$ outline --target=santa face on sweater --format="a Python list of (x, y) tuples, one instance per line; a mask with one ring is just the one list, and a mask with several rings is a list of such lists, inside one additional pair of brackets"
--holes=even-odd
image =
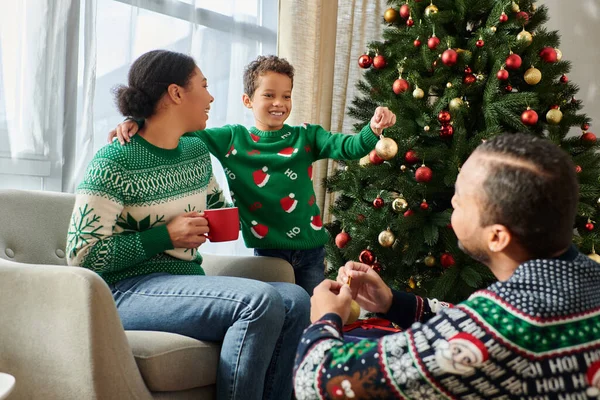
[(274, 131), (282, 129), (284, 124), (292, 109), (292, 103), (291, 99), (292, 89), (292, 81), (287, 75), (270, 71), (260, 76), (256, 90), (251, 98), (246, 94), (243, 95), (243, 102), (246, 107), (252, 110), (254, 115), (256, 128), (262, 131)]

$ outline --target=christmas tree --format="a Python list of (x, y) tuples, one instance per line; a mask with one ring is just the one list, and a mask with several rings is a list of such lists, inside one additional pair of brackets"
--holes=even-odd
[[(530, 0), (511, 1), (499, 0), (388, 1), (390, 8), (385, 11), (383, 41), (370, 43), (368, 49), (358, 62), (366, 71), (358, 86), (360, 95), (355, 99), (348, 113), (358, 120), (357, 129), (365, 125), (378, 105), (386, 105), (396, 112), (398, 123), (387, 131), (373, 152), (358, 162), (348, 162), (327, 181), (328, 190), (340, 193), (331, 211), (337, 220), (327, 226), (332, 238), (327, 246), (328, 260), (335, 269), (349, 260), (357, 260), (371, 265), (391, 287), (451, 301), (463, 300), (476, 289), (484, 287), (494, 279), (486, 266), (479, 264), (460, 251), (450, 223), (454, 185), (461, 165), (482, 141), (503, 133), (520, 132), (548, 138), (571, 154), (576, 165), (581, 187), (575, 242), (580, 249), (594, 257), (599, 238), (597, 225), (600, 189), (597, 183), (600, 163), (595, 136), (589, 129), (589, 117), (579, 112), (583, 104), (574, 97), (579, 88), (568, 79), (569, 62), (561, 59), (558, 33), (544, 29), (543, 25), (547, 20), (547, 9)], [(572, 126), (582, 130), (581, 134), (569, 135)]]

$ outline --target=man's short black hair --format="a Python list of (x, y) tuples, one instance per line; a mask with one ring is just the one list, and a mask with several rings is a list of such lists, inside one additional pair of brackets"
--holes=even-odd
[(477, 147), (475, 154), (484, 156), (488, 174), (483, 185), (485, 197), (481, 199), (483, 204), (481, 219), (482, 226), (501, 224), (507, 227), (530, 256), (538, 258), (548, 258), (567, 248), (571, 244), (579, 194), (579, 187), (574, 164), (567, 153), (548, 140), (528, 134), (504, 134), (487, 141)]

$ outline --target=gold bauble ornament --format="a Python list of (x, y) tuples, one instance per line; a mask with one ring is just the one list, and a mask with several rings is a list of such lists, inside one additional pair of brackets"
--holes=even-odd
[(429, 267), (433, 267), (436, 263), (436, 259), (432, 255), (428, 255), (424, 260), (425, 265)]
[(392, 203), (392, 208), (394, 212), (399, 213), (406, 211), (409, 205), (407, 201), (403, 198), (399, 197), (399, 198), (394, 199)]
[(539, 83), (541, 81), (542, 77), (541, 71), (534, 67), (531, 67), (525, 72), (524, 77), (525, 82), (530, 85), (535, 85)]
[(413, 277), (410, 277), (408, 282), (408, 286), (412, 289), (414, 289), (416, 287), (416, 283)]
[(405, 165), (401, 165), (400, 169), (401, 169), (402, 172), (405, 172), (407, 168)]
[(384, 20), (388, 23), (392, 23), (396, 21), (399, 15), (398, 11), (396, 9), (392, 8), (389, 8), (385, 11), (384, 16)]
[(495, 33), (497, 30), (496, 26), (493, 26), (489, 28), (491, 32)]
[(359, 161), (359, 165), (363, 167), (370, 165), (370, 159), (368, 153), (366, 156), (362, 157)]
[(546, 118), (547, 122), (553, 125), (558, 125), (561, 121), (563, 117), (563, 113), (558, 109), (551, 109), (546, 113)]
[(361, 311), (360, 307), (356, 301), (352, 299), (350, 307), (350, 312), (347, 322), (346, 320), (346, 324), (351, 324), (357, 321), (360, 315), (360, 311)]
[(451, 88), (452, 87), (452, 83), (451, 82), (447, 82), (446, 86), (447, 88)]
[(511, 5), (511, 10), (515, 13), (516, 13), (520, 12), (520, 8), (518, 4), (517, 3), (513, 1)]
[(598, 263), (600, 263), (600, 255), (596, 254), (594, 247), (593, 245), (592, 249), (592, 253), (588, 255), (589, 258)]
[(463, 101), (462, 99), (457, 97), (452, 99), (449, 104), (449, 108), (450, 110), (455, 112), (459, 110), (463, 105)]
[(553, 49), (555, 50), (557, 57), (557, 61), (561, 61), (563, 55), (562, 54), (561, 50), (560, 50), (557, 48)]
[(482, 74), (477, 74), (476, 77), (477, 81), (483, 81), (485, 78), (486, 77)]
[(533, 37), (529, 31), (523, 30), (517, 35), (517, 39), (520, 43), (524, 43), (527, 46), (531, 45), (532, 41), (533, 41)]
[(430, 128), (429, 126), (425, 126), (424, 129), (425, 132), (429, 132)]
[(417, 86), (413, 92), (413, 97), (416, 99), (422, 99), (424, 96), (424, 91), (420, 88), (418, 87)]
[(425, 15), (428, 17), (433, 16), (431, 15), (437, 14), (439, 10), (438, 7), (433, 4), (431, 4), (425, 8)]
[(392, 231), (388, 228), (387, 230), (383, 231), (379, 234), (378, 239), (379, 244), (383, 247), (390, 247), (394, 244), (395, 240), (395, 236)]
[(398, 151), (398, 145), (393, 139), (385, 137), (381, 137), (377, 143), (375, 147), (376, 152), (379, 157), (387, 161), (395, 157)]

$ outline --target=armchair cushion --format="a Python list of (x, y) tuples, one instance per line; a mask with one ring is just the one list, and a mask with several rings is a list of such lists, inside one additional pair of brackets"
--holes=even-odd
[(185, 390), (215, 384), (217, 371), (215, 367), (218, 363), (220, 350), (219, 344), (201, 341), (177, 334), (153, 331), (125, 331), (136, 362), (146, 384), (151, 391), (158, 392)]

